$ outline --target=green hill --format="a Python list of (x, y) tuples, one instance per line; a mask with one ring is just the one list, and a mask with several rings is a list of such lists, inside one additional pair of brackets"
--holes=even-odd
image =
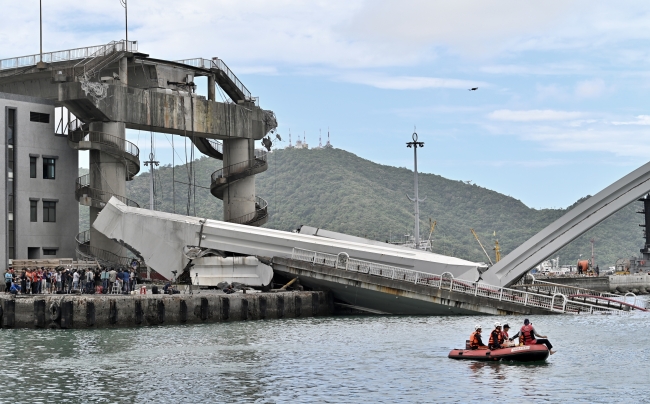
[[(283, 149), (269, 154), (269, 169), (256, 177), (256, 194), (268, 200), (270, 217), (265, 227), (290, 231), (303, 224), (383, 241), (390, 239), (397, 240), (413, 229), (413, 204), (406, 199), (406, 193), (412, 194), (413, 172), (407, 169), (377, 164), (340, 149)], [(476, 185), (447, 179), (435, 174), (420, 174), (420, 195), (428, 197), (420, 206), (422, 235), (428, 237), (428, 217), (439, 223), (432, 237), (435, 252), (476, 261), (487, 261), (469, 229), (473, 227), (493, 258), (494, 231), (505, 255), (570, 209), (531, 209), (516, 199)], [(631, 204), (558, 252), (561, 263), (575, 262), (582, 253), (584, 258), (591, 255), (590, 238), (596, 239), (596, 262), (602, 267), (613, 265), (617, 258), (638, 254), (643, 241), (638, 224), (642, 217), (634, 212), (639, 207)], [(188, 183), (189, 166), (162, 166), (157, 172), (157, 201), (162, 211), (174, 212), (174, 193), (176, 213), (222, 219), (222, 202), (211, 196), (208, 189), (199, 187), (188, 205), (188, 186), (179, 182)], [(210, 174), (222, 166), (220, 161), (204, 157), (191, 164), (198, 185), (209, 188)], [(127, 185), (128, 197), (144, 205), (149, 199), (149, 172), (143, 172)], [(81, 228), (88, 228), (87, 215), (82, 215)], [(172, 190), (172, 175), (177, 182)]]

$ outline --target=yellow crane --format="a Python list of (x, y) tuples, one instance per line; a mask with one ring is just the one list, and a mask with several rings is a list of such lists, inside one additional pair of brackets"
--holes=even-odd
[(431, 218), (429, 218), (430, 232), (428, 239), (428, 243), (430, 247), (431, 245), (430, 243), (431, 237), (435, 229), (435, 227), (437, 223), (437, 221), (433, 221), (433, 223)]
[(470, 229), (472, 233), (476, 239), (489, 261), (491, 265), (495, 265), (494, 264), (491, 259), (484, 247), (480, 241), (474, 229)]
[[(495, 262), (497, 262), (498, 263), (501, 259), (501, 255), (500, 248), (499, 244), (498, 239), (495, 238), (495, 249), (494, 247), (495, 255)], [(494, 233), (494, 237), (496, 237), (496, 230)]]

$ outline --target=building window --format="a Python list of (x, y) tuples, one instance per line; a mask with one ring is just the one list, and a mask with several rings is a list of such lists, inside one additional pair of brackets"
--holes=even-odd
[(44, 248), (42, 249), (43, 253), (43, 256), (56, 256), (57, 252), (57, 249), (49, 248)]
[(50, 121), (50, 114), (41, 113), (37, 112), (30, 112), (30, 121), (34, 122), (45, 123), (49, 123)]
[(46, 179), (55, 179), (55, 159), (53, 158), (43, 158), (43, 178)]
[(37, 222), (37, 207), (38, 201), (36, 200), (30, 200), (30, 221), (33, 222)]
[(6, 135), (7, 139), (7, 144), (12, 145), (14, 144), (14, 140), (16, 129), (16, 109), (7, 109), (7, 131)]
[(9, 213), (13, 213), (14, 211), (14, 183), (13, 179), (9, 179), (7, 182), (7, 212)]
[(30, 178), (36, 178), (37, 174), (37, 166), (36, 168), (37, 162), (37, 157), (31, 157), (30, 155)]
[(30, 259), (39, 259), (40, 257), (40, 253), (39, 255), (41, 248), (39, 247), (28, 247), (28, 251), (27, 258)]
[(13, 146), (9, 146), (8, 148), (7, 146), (7, 170), (8, 176), (9, 178), (13, 178), (14, 168), (14, 150)]
[(8, 232), (8, 259), (15, 259), (15, 246), (14, 221), (12, 220), (8, 220), (7, 224)]
[(56, 202), (48, 201), (43, 201), (43, 222), (56, 222)]

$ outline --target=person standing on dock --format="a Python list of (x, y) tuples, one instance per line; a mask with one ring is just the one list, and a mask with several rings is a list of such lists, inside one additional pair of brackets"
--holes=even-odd
[(63, 290), (62, 287), (62, 275), (60, 270), (56, 270), (55, 274), (56, 284), (56, 292), (59, 292)]
[(130, 294), (130, 275), (128, 269), (125, 269), (122, 274), (122, 276), (124, 287), (124, 292), (128, 294), (129, 292)]
[(6, 283), (5, 289), (5, 293), (9, 293), (11, 288), (11, 285), (13, 281), (13, 276), (12, 272), (10, 268), (7, 268), (5, 275), (5, 285)]
[(79, 287), (79, 273), (76, 269), (73, 273), (72, 277), (73, 279), (73, 290), (77, 290)]
[(106, 267), (103, 267), (102, 269), (101, 276), (102, 286), (102, 290), (106, 290), (108, 289), (109, 275), (108, 271)]
[(109, 280), (110, 284), (108, 284), (112, 287), (116, 283), (117, 279), (117, 273), (113, 267), (112, 266), (109, 272)]

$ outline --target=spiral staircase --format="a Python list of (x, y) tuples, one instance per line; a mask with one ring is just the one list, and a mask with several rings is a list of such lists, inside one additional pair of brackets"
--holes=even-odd
[[(68, 131), (68, 145), (72, 148), (79, 151), (94, 150), (100, 151), (108, 154), (123, 162), (125, 168), (127, 181), (131, 181), (140, 170), (139, 150), (136, 145), (124, 139), (105, 133), (88, 130), (88, 125), (83, 125), (77, 120), (70, 123)], [(81, 204), (101, 209), (105, 206), (111, 197), (115, 197), (128, 206), (139, 207), (138, 203), (123, 196), (114, 194), (101, 189), (90, 187), (90, 173), (76, 178), (75, 191), (75, 197)], [(119, 256), (114, 253), (90, 245), (90, 231), (86, 230), (78, 234), (76, 238), (77, 244), (76, 252), (80, 258), (91, 259), (96, 259), (104, 265), (114, 265), (129, 266), (133, 258)]]
[[(268, 169), (267, 156), (267, 151), (260, 149), (255, 149), (253, 159), (224, 167), (214, 172), (211, 176), (211, 183), (210, 190), (212, 195), (223, 201), (225, 190), (234, 183), (243, 179), (249, 176), (258, 174)], [(255, 226), (260, 226), (266, 223), (268, 219), (268, 202), (261, 197), (255, 196), (255, 211), (226, 221), (233, 223)], [(193, 140), (199, 151), (208, 156), (216, 159), (223, 160), (223, 144), (213, 139), (202, 138), (198, 138)]]

